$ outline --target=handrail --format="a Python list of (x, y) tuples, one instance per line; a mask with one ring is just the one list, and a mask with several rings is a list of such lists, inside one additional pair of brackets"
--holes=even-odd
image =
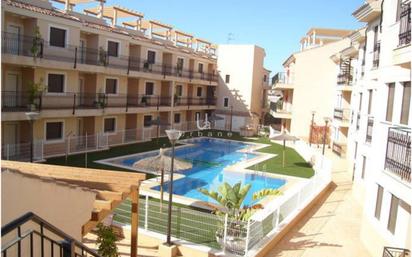
[[(411, 251), (408, 249), (401, 248), (395, 247), (387, 247), (385, 246), (383, 250), (383, 257), (406, 257), (410, 256)], [(398, 254), (393, 254), (395, 252)]]
[[(35, 231), (29, 232), (26, 236), (34, 232), (44, 238), (48, 239), (48, 237), (43, 234), (43, 229), (46, 229), (53, 233), (59, 237), (63, 238), (78, 247), (83, 251), (85, 251), (89, 254), (95, 257), (102, 257), (93, 250), (89, 248), (85, 245), (64, 232), (60, 229), (45, 220), (32, 212), (29, 212), (12, 221), (2, 227), (1, 230), (2, 237), (16, 229), (20, 229), (20, 226), (30, 221), (34, 222), (41, 226), (41, 232)], [(19, 234), (19, 239), (15, 240), (14, 244), (20, 242), (23, 237)], [(10, 247), (10, 246), (2, 248), (2, 252)], [(55, 243), (57, 241), (50, 239)]]

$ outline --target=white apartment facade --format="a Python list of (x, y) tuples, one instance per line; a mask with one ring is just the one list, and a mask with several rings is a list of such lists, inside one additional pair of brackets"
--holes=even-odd
[[(384, 247), (394, 247), (412, 249), (412, 220), (411, 216), (412, 196), (411, 169), (411, 126), (412, 122), (411, 99), (411, 34), (410, 1), (398, 0), (375, 1), (371, 0), (362, 5), (353, 14), (360, 22), (366, 22), (365, 35), (352, 38), (352, 45), (359, 49), (354, 68), (350, 110), (351, 119), (348, 131), (348, 159), (353, 168), (353, 174), (356, 196), (364, 204), (364, 209), (361, 232), (362, 241), (373, 256), (381, 256)], [(386, 253), (396, 254), (397, 249), (385, 248)]]
[(268, 111), (267, 107), (267, 96), (270, 89), (269, 82), (270, 71), (264, 68), (264, 59), (266, 55), (264, 49), (255, 45), (240, 45), (229, 44), (227, 45), (218, 45), (218, 57), (217, 61), (219, 77), (219, 85), (217, 88), (217, 94), (216, 113), (224, 119), (216, 121), (216, 127), (234, 131), (249, 130), (254, 134), (259, 124), (261, 124), (264, 116)]

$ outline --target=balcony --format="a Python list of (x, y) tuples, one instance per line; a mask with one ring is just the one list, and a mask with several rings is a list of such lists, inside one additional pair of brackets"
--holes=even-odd
[(382, 10), (381, 5), (382, 0), (370, 0), (372, 1), (368, 1), (360, 7), (352, 14), (358, 21), (367, 23), (374, 20), (378, 18), (381, 13)]
[(272, 79), (272, 84), (275, 88), (276, 89), (293, 89), (293, 75), (285, 73), (286, 72), (278, 72), (277, 75), (276, 73)]
[(340, 121), (340, 126), (343, 127), (347, 127), (349, 126), (350, 116), (351, 112), (350, 109), (340, 108), (335, 108), (334, 111), (334, 116), (333, 116), (335, 120)]
[(275, 103), (273, 102), (270, 103), (270, 113), (274, 118), (287, 119), (291, 119), (292, 117), (291, 107), (284, 106), (284, 105), (283, 101), (279, 101)]
[(109, 56), (107, 52), (103, 48), (98, 49), (81, 47), (67, 44), (65, 48), (50, 47), (48, 42), (42, 39), (5, 32), (2, 32), (2, 53), (8, 55), (30, 57), (34, 59), (56, 61), (70, 64), (75, 70), (80, 65), (89, 65), (117, 69), (125, 71), (129, 74), (131, 72), (137, 72), (157, 74), (163, 76), (164, 79), (167, 76), (186, 78), (190, 80), (196, 79), (210, 82), (217, 82), (218, 78), (217, 74), (213, 73), (195, 72), (191, 70), (182, 69), (177, 66), (173, 66), (159, 63), (152, 63), (147, 60), (141, 59), (131, 56), (121, 56), (115, 57)]
[[(130, 108), (141, 107), (139, 108), (154, 107), (158, 109), (162, 107), (172, 107), (172, 98), (168, 97), (149, 95), (127, 94), (115, 94), (93, 93), (72, 93), (50, 94), (44, 93), (40, 95), (31, 96), (26, 92), (18, 92), (2, 91), (2, 112), (24, 112), (31, 111), (54, 110), (71, 110), (74, 115), (78, 110), (87, 109), (123, 108), (125, 108), (126, 113)], [(203, 98), (179, 98), (174, 106), (188, 106), (188, 110), (192, 106), (212, 106), (216, 105), (216, 99), (211, 97)]]
[(340, 142), (333, 142), (332, 146), (332, 150), (334, 153), (340, 157), (345, 157), (346, 155), (347, 147), (346, 143)]
[(401, 7), (400, 21), (399, 36), (399, 46), (393, 50), (393, 61), (395, 65), (399, 65), (406, 68), (410, 68), (410, 63), (411, 41), (411, 14), (410, 3), (404, 3)]
[(384, 169), (410, 184), (411, 180), (411, 128), (390, 127), (388, 131), (387, 145)]
[(340, 60), (340, 72), (337, 77), (337, 85), (341, 91), (351, 91), (352, 89), (353, 76), (352, 71), (351, 63), (351, 59)]
[(411, 255), (411, 254), (410, 250), (401, 248), (388, 247), (384, 247), (384, 249), (382, 257), (410, 257)]

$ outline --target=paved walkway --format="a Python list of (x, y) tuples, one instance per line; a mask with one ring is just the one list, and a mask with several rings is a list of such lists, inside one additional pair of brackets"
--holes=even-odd
[(333, 177), (334, 187), (325, 197), (322, 202), (318, 203), (297, 225), (293, 230), (289, 232), (271, 252), (266, 256), (275, 257), (329, 257), (333, 256), (342, 257), (367, 257), (371, 256), (362, 244), (360, 238), (360, 231), (362, 208), (352, 195), (352, 173), (348, 171), (345, 161), (338, 158), (328, 150), (327, 157), (333, 160)]

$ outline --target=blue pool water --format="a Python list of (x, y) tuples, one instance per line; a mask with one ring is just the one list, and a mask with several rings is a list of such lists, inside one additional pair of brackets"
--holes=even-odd
[[(191, 169), (177, 172), (185, 175), (186, 177), (174, 181), (173, 193), (179, 195), (203, 201), (214, 202), (214, 200), (204, 195), (198, 191), (198, 188), (205, 188), (209, 190), (217, 191), (219, 187), (224, 181), (232, 185), (239, 182), (252, 185), (251, 189), (245, 199), (244, 204), (249, 205), (253, 203), (252, 198), (253, 193), (262, 189), (267, 188), (277, 189), (286, 183), (285, 179), (280, 179), (254, 174), (249, 174), (238, 172), (224, 171), (223, 169), (226, 167), (242, 161), (256, 157), (254, 154), (237, 152), (251, 145), (245, 143), (226, 140), (205, 138), (195, 139), (188, 142), (194, 145), (176, 149), (176, 157), (194, 163)], [(122, 164), (128, 166), (132, 166), (134, 162), (142, 158), (157, 154), (158, 153), (149, 153), (151, 154), (140, 155), (133, 157), (129, 157), (122, 160)], [(168, 192), (168, 186), (166, 183), (164, 191)], [(159, 191), (159, 186), (152, 188)]]

